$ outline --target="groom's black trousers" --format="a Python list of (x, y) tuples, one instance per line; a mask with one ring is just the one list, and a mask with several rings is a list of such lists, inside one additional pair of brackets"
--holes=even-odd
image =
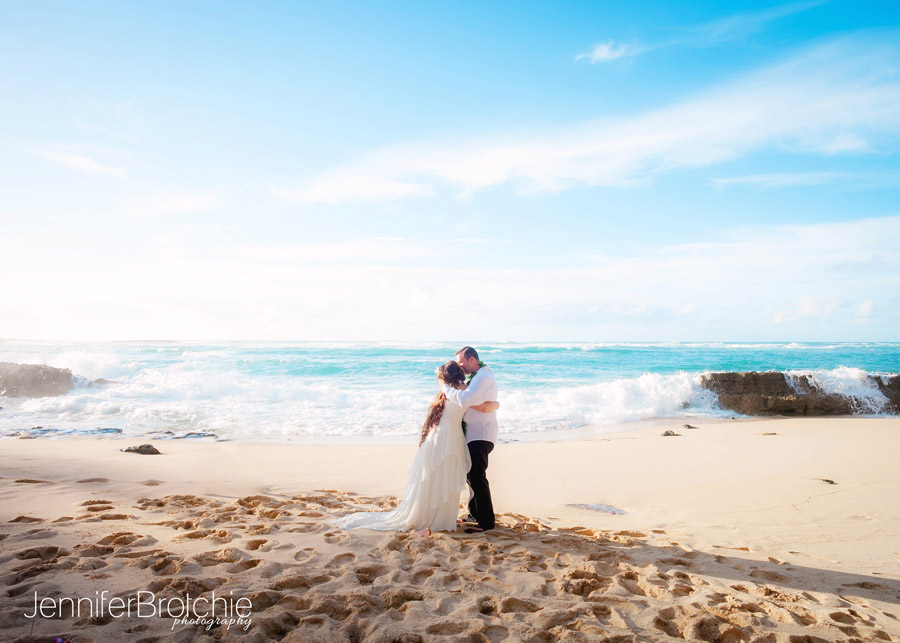
[(488, 466), (488, 454), (494, 449), (494, 443), (489, 441), (478, 440), (467, 443), (471, 459), (472, 465), (466, 477), (474, 493), (468, 505), (470, 514), (474, 517), (481, 528), (486, 530), (495, 528), (495, 519), (490, 492), (489, 484), (486, 475), (486, 470)]

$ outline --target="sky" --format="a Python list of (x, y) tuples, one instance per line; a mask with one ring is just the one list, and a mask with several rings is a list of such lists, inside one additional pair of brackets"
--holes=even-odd
[(181, 2), (0, 2), (0, 270), (0, 338), (57, 340), (542, 341), (900, 341), (900, 3), (832, 0), (764, 4), (757, 2)]

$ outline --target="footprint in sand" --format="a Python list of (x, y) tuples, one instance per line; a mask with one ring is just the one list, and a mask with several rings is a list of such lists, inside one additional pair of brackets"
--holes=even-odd
[(384, 574), (386, 568), (376, 565), (358, 567), (354, 570), (357, 580), (361, 585), (371, 585), (380, 576)]
[(684, 632), (682, 627), (675, 621), (676, 611), (675, 607), (669, 607), (661, 610), (653, 622), (654, 627), (671, 637), (682, 639), (684, 638)]
[(406, 603), (414, 601), (421, 601), (425, 598), (422, 592), (414, 589), (402, 587), (393, 588), (381, 593), (380, 597), (389, 608), (402, 608)]
[(465, 631), (469, 626), (467, 622), (463, 621), (445, 621), (445, 622), (429, 625), (425, 630), (427, 634), (446, 636), (453, 636), (458, 635)]
[(431, 567), (415, 570), (413, 570), (413, 583), (417, 585), (421, 585), (435, 573), (435, 569)]
[(132, 532), (117, 532), (99, 540), (97, 544), (104, 545), (108, 545), (112, 546), (117, 550), (121, 548), (129, 548), (137, 546), (141, 547), (151, 545), (158, 542), (154, 537), (147, 535), (136, 534)]
[(250, 558), (248, 554), (236, 548), (226, 548), (222, 550), (209, 551), (194, 555), (192, 559), (204, 567), (212, 566), (227, 563), (235, 563), (245, 559)]
[(294, 560), (300, 562), (307, 562), (317, 554), (313, 548), (305, 548), (303, 551), (297, 552), (294, 556)]
[(356, 560), (357, 556), (352, 553), (345, 553), (335, 556), (325, 567), (339, 567), (351, 563)]
[(464, 581), (459, 575), (451, 572), (443, 575), (440, 582), (442, 583), (445, 590), (453, 592), (458, 591), (463, 587)]
[(99, 558), (88, 558), (80, 561), (74, 568), (75, 570), (84, 571), (91, 571), (103, 568), (108, 565), (105, 561)]
[(289, 529), (288, 528), (288, 533), (308, 533), (316, 531), (320, 528), (318, 524), (314, 522), (301, 522), (293, 524), (295, 525)]
[(543, 609), (543, 608), (530, 601), (525, 600), (515, 597), (508, 597), (501, 600), (499, 606), (500, 613), (507, 613), (516, 612), (514, 613), (525, 612), (532, 613)]
[(39, 582), (32, 583), (25, 583), (21, 584), (17, 587), (9, 587), (6, 591), (5, 595), (9, 598), (14, 598), (27, 593), (32, 593), (32, 590), (42, 583)]
[(75, 482), (79, 484), (100, 483), (106, 483), (111, 481), (107, 478), (103, 477), (95, 477), (93, 478), (89, 478), (78, 480)]
[(261, 559), (250, 559), (232, 565), (225, 569), (230, 573), (239, 573), (256, 567), (261, 562)]
[(61, 549), (57, 546), (47, 546), (35, 547), (21, 550), (13, 555), (19, 560), (40, 559), (43, 563), (57, 558), (61, 556), (69, 555), (70, 552)]
[(572, 594), (585, 597), (597, 590), (604, 588), (610, 584), (610, 579), (601, 576), (594, 572), (586, 570), (572, 570), (566, 572), (563, 578), (563, 591)]

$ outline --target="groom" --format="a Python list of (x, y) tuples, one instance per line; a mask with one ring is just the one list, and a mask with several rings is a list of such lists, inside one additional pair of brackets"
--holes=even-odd
[(485, 413), (477, 411), (471, 407), (497, 399), (497, 387), (492, 370), (481, 362), (475, 349), (467, 345), (455, 353), (459, 366), (470, 376), (468, 388), (461, 390), (451, 387), (445, 383), (440, 384), (446, 398), (466, 409), (463, 419), (466, 424), (466, 437), (472, 465), (467, 477), (474, 494), (469, 503), (470, 516), (477, 522), (477, 527), (468, 527), (465, 532), (476, 533), (495, 528), (495, 521), (489, 485), (486, 475), (489, 453), (493, 450), (498, 434), (498, 425), (495, 412)]

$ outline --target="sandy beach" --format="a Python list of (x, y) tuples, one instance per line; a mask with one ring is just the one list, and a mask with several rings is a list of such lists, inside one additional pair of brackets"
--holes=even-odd
[[(488, 472), (499, 523), (489, 534), (437, 533), (427, 538), (407, 533), (334, 530), (328, 520), (358, 508), (384, 509), (397, 503), (416, 444), (283, 444), (260, 442), (154, 441), (163, 455), (148, 456), (120, 452), (135, 440), (87, 437), (5, 440), (0, 443), (0, 567), (4, 596), (0, 617), (0, 639), (51, 642), (57, 635), (81, 641), (347, 640), (588, 641), (888, 641), (900, 639), (900, 495), (900, 418), (819, 418), (661, 424), (630, 431), (554, 441), (511, 436), (494, 450)], [(178, 601), (145, 616), (79, 613), (30, 617), (37, 600), (102, 596), (109, 597), (228, 597), (233, 612), (240, 598), (253, 605), (243, 623), (213, 625), (177, 623)]]

